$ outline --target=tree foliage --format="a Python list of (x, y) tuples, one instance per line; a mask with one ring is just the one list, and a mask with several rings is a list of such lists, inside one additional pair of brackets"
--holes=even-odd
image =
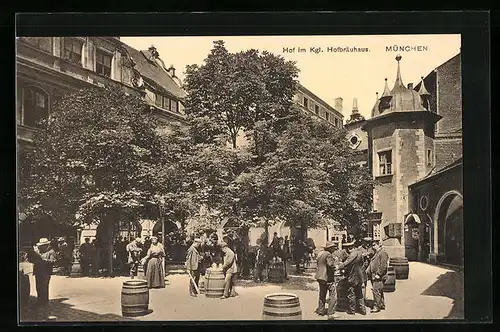
[(227, 135), (233, 147), (237, 148), (237, 138), (243, 131), (250, 132), (258, 121), (267, 121), (285, 115), (290, 108), (295, 90), (298, 70), (293, 62), (285, 61), (284, 58), (265, 51), (260, 54), (258, 50), (252, 49), (236, 53), (231, 53), (226, 49), (223, 41), (214, 41), (214, 46), (201, 66), (195, 65), (187, 66), (185, 84), (188, 93), (185, 112), (192, 118), (210, 118), (216, 126), (210, 128), (211, 133), (216, 136), (222, 134)]
[(27, 208), (26, 213), (33, 215), (45, 213), (62, 222), (74, 222), (75, 216), (87, 221), (96, 216), (102, 217), (110, 213), (133, 211), (135, 215), (140, 214), (148, 204), (154, 203), (155, 195), (155, 177), (162, 162), (165, 158), (164, 146), (157, 131), (158, 125), (157, 120), (140, 98), (128, 95), (119, 90), (104, 89), (96, 88), (83, 90), (63, 96), (55, 105), (49, 119), (44, 122), (44, 129), (36, 134), (33, 148), (25, 151), (20, 157), (21, 168), (28, 169), (23, 175), (21, 181), (21, 199)]

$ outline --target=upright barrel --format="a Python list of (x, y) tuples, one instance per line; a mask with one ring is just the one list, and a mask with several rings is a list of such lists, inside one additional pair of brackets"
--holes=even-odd
[(134, 279), (134, 280), (123, 281), (121, 296), (122, 315), (130, 317), (131, 316), (140, 316), (148, 314), (149, 300), (149, 291), (147, 281)]
[(390, 266), (389, 265), (387, 273), (387, 277), (384, 283), (384, 284), (383, 288), (384, 292), (391, 292), (395, 291), (396, 285), (396, 275), (394, 269), (394, 267)]
[(80, 262), (76, 259), (75, 259), (72, 264), (70, 273), (70, 277), (73, 278), (78, 278), (83, 276), (83, 274)]
[(282, 283), (284, 282), (285, 272), (285, 267), (283, 262), (275, 262), (271, 263), (268, 269), (268, 281), (273, 282)]
[(207, 269), (205, 276), (204, 286), (205, 290), (205, 296), (209, 298), (218, 298), (222, 297), (223, 293), (224, 293), (225, 279), (223, 272), (219, 269)]
[(302, 313), (299, 298), (294, 294), (279, 293), (275, 294), (266, 295), (264, 299), (263, 310), (263, 320), (302, 320)]
[(408, 279), (409, 273), (409, 268), (408, 259), (405, 257), (394, 257), (389, 259), (389, 266), (393, 266), (396, 275), (396, 279)]

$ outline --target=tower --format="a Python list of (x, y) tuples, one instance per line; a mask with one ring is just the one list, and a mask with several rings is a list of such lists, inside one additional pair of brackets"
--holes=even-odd
[(404, 224), (405, 218), (409, 212), (408, 201), (408, 186), (426, 176), (431, 169), (427, 159), (434, 154), (434, 125), (441, 117), (428, 109), (428, 94), (425, 87), (421, 87), (419, 92), (415, 91), (410, 83), (407, 88), (403, 83), (401, 75), (400, 62), (402, 58), (399, 54), (396, 58), (397, 64), (397, 70), (396, 79), (393, 87), (390, 91), (386, 80), (383, 94), (377, 100), (372, 110), (372, 117), (364, 122), (362, 129), (368, 133), (368, 160), (373, 176), (376, 181), (373, 196), (373, 210), (381, 213), (379, 229), (382, 242), (390, 257), (406, 257), (405, 240), (412, 234), (406, 234)]

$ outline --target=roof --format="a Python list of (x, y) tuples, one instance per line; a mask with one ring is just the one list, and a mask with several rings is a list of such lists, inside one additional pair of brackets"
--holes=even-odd
[(435, 177), (436, 176), (450, 170), (462, 165), (463, 163), (463, 157), (460, 157), (451, 163), (439, 169), (432, 169), (430, 173), (425, 176), (425, 177), (410, 185), (410, 187), (421, 183)]
[(155, 88), (163, 92), (171, 95), (179, 99), (183, 99), (186, 95), (185, 91), (181, 89), (171, 76), (162, 68), (158, 64), (154, 63), (147, 59), (147, 56), (151, 56), (149, 51), (139, 51), (128, 45), (124, 44), (123, 45), (135, 62), (135, 68), (143, 77), (143, 79)]

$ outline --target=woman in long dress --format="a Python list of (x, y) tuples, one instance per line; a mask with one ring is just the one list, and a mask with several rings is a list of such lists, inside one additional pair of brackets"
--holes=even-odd
[(165, 288), (165, 275), (164, 271), (163, 260), (165, 256), (165, 252), (162, 244), (158, 242), (158, 237), (151, 237), (151, 245), (147, 253), (146, 260), (146, 279), (148, 283), (148, 288)]

